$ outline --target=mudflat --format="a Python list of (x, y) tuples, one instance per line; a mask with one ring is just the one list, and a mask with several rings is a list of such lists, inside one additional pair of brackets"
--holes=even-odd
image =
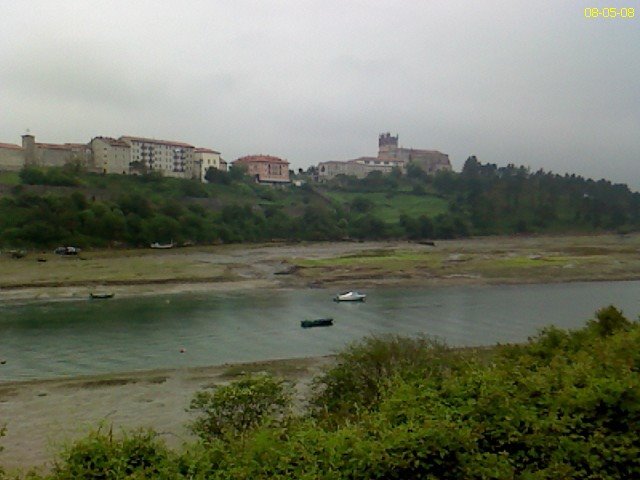
[(19, 260), (6, 255), (0, 256), (0, 300), (34, 301), (86, 297), (93, 291), (108, 291), (118, 295), (143, 295), (183, 291), (267, 288), (302, 288), (313, 286), (346, 284), (356, 281), (359, 285), (400, 284), (458, 284), (535, 283), (604, 280), (628, 280), (640, 278), (640, 234), (618, 235), (602, 235), (481, 237), (472, 239), (436, 241), (432, 244), (406, 241), (360, 242), (280, 243), (242, 245), (197, 246), (164, 250), (141, 249), (85, 251), (76, 256), (62, 256), (49, 252), (31, 252)]

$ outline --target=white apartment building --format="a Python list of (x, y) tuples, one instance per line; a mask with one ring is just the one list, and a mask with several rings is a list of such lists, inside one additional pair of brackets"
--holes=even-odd
[(227, 171), (227, 163), (221, 157), (219, 152), (205, 148), (196, 148), (193, 155), (194, 161), (194, 167), (195, 177), (201, 181), (206, 182), (205, 176), (209, 168), (213, 168), (224, 171)]
[(159, 140), (139, 137), (122, 136), (118, 139), (124, 142), (130, 146), (130, 151), (131, 167), (132, 171), (138, 170), (143, 171), (160, 171), (165, 175), (170, 177), (185, 178), (193, 178), (196, 174), (194, 166), (194, 146), (180, 142)]

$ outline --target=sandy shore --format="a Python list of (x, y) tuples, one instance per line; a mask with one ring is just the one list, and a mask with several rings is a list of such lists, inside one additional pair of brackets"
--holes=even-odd
[[(0, 302), (11, 303), (82, 299), (94, 291), (109, 291), (120, 297), (196, 291), (217, 291), (341, 286), (356, 282), (361, 286), (386, 284), (423, 285), (552, 282), (603, 280), (630, 280), (640, 278), (640, 235), (600, 235), (592, 236), (499, 237), (463, 240), (438, 241), (435, 246), (405, 242), (356, 242), (195, 247), (163, 251), (141, 250), (83, 252), (80, 257), (66, 258), (47, 253), (31, 253), (21, 260), (0, 256)], [(267, 370), (291, 380), (296, 386), (299, 400), (303, 398), (309, 381), (330, 359), (319, 358), (268, 362), (242, 365), (146, 372), (98, 377), (9, 383), (0, 381), (0, 424), (6, 423), (7, 435), (0, 442), (5, 449), (0, 455), (0, 464), (9, 470), (49, 465), (62, 443), (82, 436), (102, 423), (118, 428), (151, 427), (160, 432), (170, 445), (177, 446), (190, 437), (184, 425), (190, 420), (185, 409), (195, 391), (229, 380), (241, 370), (256, 371)]]
[(287, 380), (294, 386), (298, 405), (306, 398), (310, 380), (321, 371), (322, 367), (330, 362), (330, 357), (284, 360), (172, 370), (162, 370), (113, 375), (39, 381), (0, 383), (0, 423), (6, 423), (7, 433), (0, 443), (5, 448), (0, 454), (0, 464), (10, 471), (26, 470), (30, 468), (49, 469), (55, 457), (65, 443), (84, 436), (102, 424), (106, 429), (112, 426), (114, 431), (144, 427), (155, 429), (170, 446), (177, 447), (193, 439), (185, 426), (193, 416), (185, 410), (196, 391), (227, 383), (242, 373), (269, 372)]

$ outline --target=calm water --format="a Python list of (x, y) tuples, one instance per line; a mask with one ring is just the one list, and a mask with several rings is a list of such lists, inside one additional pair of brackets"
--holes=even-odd
[[(362, 304), (338, 304), (331, 301), (336, 291), (319, 289), (229, 294), (216, 293), (66, 302), (0, 307), (0, 358), (7, 362), (0, 366), (0, 381), (67, 376), (171, 367), (199, 366), (258, 360), (322, 355), (332, 353), (349, 342), (371, 333), (391, 332), (406, 335), (426, 334), (439, 337), (451, 345), (481, 345), (525, 340), (543, 326), (551, 324), (568, 328), (579, 327), (600, 307), (613, 304), (623, 309), (628, 318), (637, 319), (640, 312), (640, 281), (508, 286), (368, 289), (367, 302)], [(300, 329), (300, 319), (334, 317), (334, 326), (326, 328)]]

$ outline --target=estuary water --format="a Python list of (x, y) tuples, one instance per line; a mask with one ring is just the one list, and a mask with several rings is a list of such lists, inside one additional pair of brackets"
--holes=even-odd
[[(234, 293), (205, 293), (73, 301), (0, 306), (0, 361), (0, 381), (38, 379), (165, 368), (177, 368), (274, 359), (316, 356), (334, 353), (347, 344), (369, 334), (392, 333), (411, 336), (423, 334), (437, 337), (452, 346), (475, 346), (524, 341), (543, 327), (551, 324), (566, 328), (580, 328), (599, 308), (612, 304), (623, 310), (628, 319), (636, 320), (640, 312), (640, 281), (494, 286), (471, 286), (416, 288), (370, 288), (366, 303), (336, 303), (331, 300), (337, 292), (333, 289), (275, 290)], [(334, 317), (334, 326), (302, 330), (300, 320), (321, 317)]]

